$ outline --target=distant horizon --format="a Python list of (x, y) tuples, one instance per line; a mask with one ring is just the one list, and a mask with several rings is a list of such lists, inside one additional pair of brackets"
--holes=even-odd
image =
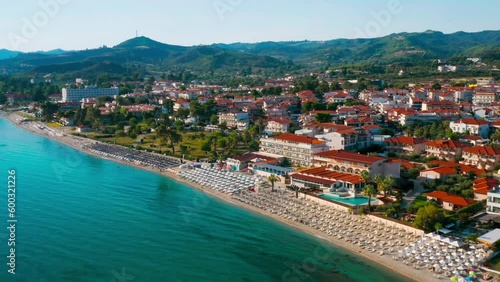
[(284, 3), (277, 0), (258, 1), (230, 0), (200, 0), (168, 1), (150, 0), (145, 3), (134, 1), (121, 2), (90, 0), (85, 1), (63, 0), (26, 0), (9, 5), (8, 12), (0, 18), (0, 49), (14, 50), (24, 52), (32, 52), (57, 49), (72, 50), (94, 49), (104, 45), (112, 46), (134, 37), (137, 32), (141, 35), (174, 45), (183, 46), (209, 45), (218, 43), (284, 41), (323, 41), (338, 38), (352, 39), (359, 38), (374, 38), (402, 32), (421, 32), (427, 30), (438, 30), (447, 34), (457, 31), (473, 32), (498, 29), (497, 12), (500, 8), (500, 1), (483, 2), (477, 11), (472, 1), (434, 0), (407, 1), (403, 0), (353, 0), (348, 2), (325, 0), (298, 0)]
[(444, 33), (442, 34), (448, 35), (458, 33), (470, 33), (491, 32), (500, 31), (500, 29), (495, 30), (491, 29), (475, 31), (466, 31), (460, 30), (452, 32), (445, 32), (438, 30), (434, 30), (428, 29), (423, 31), (403, 31), (375, 37), (344, 38), (322, 39), (313, 39), (291, 40), (271, 40), (259, 41), (247, 42), (243, 41), (225, 42), (216, 42), (205, 44), (182, 45), (168, 42), (164, 42), (155, 38), (148, 36), (139, 34), (136, 36), (125, 39), (119, 42), (109, 46), (105, 44), (99, 46), (93, 47), (86, 47), (79, 49), (73, 49), (69, 50), (58, 47), (53, 49), (45, 50), (39, 50), (27, 51), (13, 50), (0, 46), (0, 50), (5, 50), (13, 52), (28, 53), (45, 53), (55, 51), (59, 51), (70, 52), (97, 49), (104, 47), (111, 48), (115, 47), (127, 41), (137, 38), (143, 37), (160, 43), (169, 45), (185, 47), (202, 46), (208, 46), (220, 44), (224, 44), (228, 45), (235, 44), (256, 44), (268, 42), (280, 43), (281, 42), (316, 42), (340, 40), (347, 40), (370, 39), (382, 38), (396, 34), (409, 33), (424, 33), (432, 31), (433, 32)]

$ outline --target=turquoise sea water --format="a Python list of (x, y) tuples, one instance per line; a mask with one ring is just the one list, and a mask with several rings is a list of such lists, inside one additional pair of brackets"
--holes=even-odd
[[(336, 197), (326, 194), (321, 194), (320, 197), (324, 198), (329, 200), (338, 202), (353, 206), (365, 204), (369, 203), (368, 202), (368, 198), (366, 197), (358, 196), (355, 198), (346, 198)], [(375, 199), (371, 199), (371, 202), (375, 201)]]
[[(405, 281), (405, 279), (371, 262), (326, 244), (320, 240), (262, 216), (233, 206), (207, 196), (201, 192), (159, 175), (94, 157), (47, 139), (18, 129), (7, 121), (0, 119), (0, 185), (2, 189), (0, 195), (0, 281), (52, 282), (65, 281), (77, 282), (82, 281), (130, 282), (135, 281), (375, 281)], [(7, 265), (9, 252), (8, 245), (7, 176), (10, 169), (16, 169), (16, 275), (9, 274)]]

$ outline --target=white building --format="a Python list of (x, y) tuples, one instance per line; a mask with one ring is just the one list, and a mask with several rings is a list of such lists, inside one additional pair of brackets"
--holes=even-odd
[(287, 133), (271, 138), (260, 138), (260, 148), (259, 152), (265, 153), (269, 153), (282, 156), (288, 158), (293, 163), (303, 166), (310, 166), (312, 163), (313, 155), (317, 153), (328, 151), (328, 147), (325, 142), (314, 138)]
[(450, 125), (449, 125), (453, 132), (463, 134), (467, 132), (471, 135), (478, 135), (484, 138), (487, 138), (489, 133), (489, 123), (485, 121), (481, 120), (478, 120), (470, 118), (465, 118), (467, 119), (462, 119), (455, 121), (450, 122)]
[(488, 214), (491, 214), (500, 215), (500, 189), (498, 188), (496, 189), (491, 191), (487, 193), (487, 208), (486, 210)]
[(103, 96), (112, 96), (119, 95), (119, 90), (117, 87), (109, 88), (93, 88), (89, 87), (89, 88), (78, 89), (62, 88), (62, 103), (71, 102), (78, 102), (85, 98), (97, 98)]
[(473, 96), (473, 104), (476, 105), (483, 105), (488, 104), (488, 105), (494, 102), (495, 102), (496, 96), (494, 92), (481, 91), (477, 91)]
[(316, 135), (315, 137), (321, 140), (325, 141), (330, 150), (355, 150), (364, 148), (370, 146), (371, 142), (371, 136), (363, 130), (349, 129), (336, 132), (332, 132), (320, 135)]
[(220, 113), (219, 114), (219, 124), (221, 124), (225, 122), (228, 128), (236, 128), (239, 130), (243, 130), (241, 131), (248, 129), (249, 125), (249, 117), (248, 113), (244, 112), (233, 113), (229, 112), (222, 112)]

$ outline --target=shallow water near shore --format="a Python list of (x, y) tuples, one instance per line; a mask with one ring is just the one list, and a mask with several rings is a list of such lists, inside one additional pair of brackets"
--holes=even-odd
[[(157, 174), (94, 157), (48, 139), (18, 129), (6, 120), (0, 119), (0, 172), (4, 188), (0, 200), (4, 207), (0, 207), (0, 281), (200, 281), (407, 281), (406, 279), (370, 261), (329, 245), (316, 238), (265, 217), (215, 199), (185, 185)], [(7, 170), (16, 169), (16, 275), (8, 274), (7, 258), (9, 254), (7, 222)]]

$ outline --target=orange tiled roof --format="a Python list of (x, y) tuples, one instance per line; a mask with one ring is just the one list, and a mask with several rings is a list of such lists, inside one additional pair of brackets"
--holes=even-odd
[(305, 136), (297, 135), (289, 133), (285, 133), (275, 137), (275, 139), (300, 143), (311, 144), (324, 144), (327, 143), (318, 139), (312, 138)]
[(386, 140), (383, 142), (390, 143), (398, 143), (408, 145), (414, 145), (423, 143), (427, 141), (427, 140), (420, 138), (415, 138), (411, 136), (396, 136), (394, 137)]
[(489, 123), (483, 120), (478, 120), (471, 118), (464, 118), (466, 119), (462, 119), (454, 123), (461, 123), (471, 125), (486, 125)]
[(500, 155), (500, 149), (494, 148), (490, 146), (475, 146), (464, 150), (463, 152), (478, 155), (482, 155), (495, 156)]
[(434, 191), (429, 193), (428, 192), (427, 197), (431, 197), (442, 200), (443, 199), (449, 196), (448, 193), (447, 193), (443, 191)]
[(443, 199), (443, 202), (451, 203), (456, 206), (466, 207), (471, 204), (475, 203), (475, 201), (467, 199), (464, 198), (460, 196), (451, 195)]
[(349, 161), (357, 163), (369, 164), (369, 165), (373, 164), (373, 163), (381, 160), (385, 160), (384, 158), (380, 157), (365, 155), (360, 154), (346, 151), (342, 150), (330, 150), (332, 151), (323, 152), (315, 154), (316, 156), (326, 158), (340, 160), (345, 161)]
[(424, 171), (424, 172), (428, 171), (432, 171), (437, 173), (446, 175), (455, 174), (456, 172), (456, 170), (450, 167), (442, 166), (443, 167), (438, 167), (425, 170)]
[(314, 181), (330, 185), (338, 181), (349, 182), (347, 183), (356, 184), (364, 182), (359, 175), (341, 172), (336, 171), (328, 169), (325, 167), (314, 167), (295, 172), (291, 176), (295, 178)]
[(428, 146), (437, 148), (442, 149), (454, 149), (462, 147), (466, 147), (470, 146), (466, 143), (463, 143), (458, 141), (452, 140), (448, 139), (450, 140), (438, 140), (426, 142), (425, 145)]

